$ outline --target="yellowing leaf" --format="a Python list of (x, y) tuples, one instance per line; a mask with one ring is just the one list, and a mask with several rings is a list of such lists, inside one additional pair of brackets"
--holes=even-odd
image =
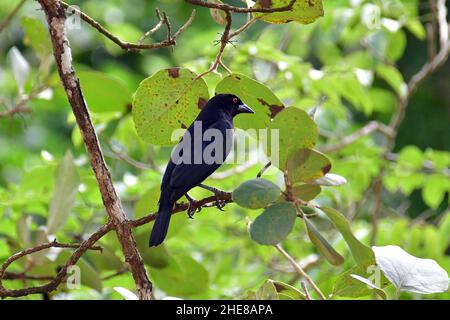
[(161, 70), (141, 82), (135, 94), (133, 102), (133, 118), (138, 135), (144, 140), (149, 143), (166, 146), (175, 144), (179, 141), (172, 138), (173, 131), (177, 129), (187, 128), (192, 122), (209, 99), (208, 89), (204, 80), (200, 78), (193, 82), (196, 74), (185, 68), (171, 68)]
[[(271, 13), (254, 13), (254, 16), (266, 22), (278, 24), (286, 23), (294, 21), (304, 24), (308, 24), (314, 22), (318, 18), (324, 15), (322, 0), (297, 0), (290, 11), (277, 12)], [(258, 0), (252, 8), (279, 8), (287, 6), (290, 2), (290, 0)]]

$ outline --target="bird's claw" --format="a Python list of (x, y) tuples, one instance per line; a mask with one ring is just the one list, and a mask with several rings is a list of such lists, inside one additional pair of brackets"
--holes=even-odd
[(201, 209), (201, 207), (198, 207), (196, 206), (197, 202), (196, 200), (188, 196), (185, 197), (188, 199), (189, 203), (187, 211), (187, 214), (190, 219), (193, 219), (193, 217), (196, 211), (199, 212)]
[(226, 211), (224, 210), (223, 209), (223, 208), (226, 204), (226, 202), (220, 200), (220, 195), (221, 197), (222, 193), (221, 191), (217, 191), (215, 194), (216, 199), (215, 204), (217, 208), (221, 211)]

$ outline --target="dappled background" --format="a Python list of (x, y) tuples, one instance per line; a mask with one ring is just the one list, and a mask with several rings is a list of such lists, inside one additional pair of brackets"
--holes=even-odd
[[(448, 211), (450, 184), (450, 125), (450, 62), (445, 63), (422, 83), (408, 102), (405, 117), (398, 127), (393, 150), (385, 148), (386, 135), (381, 124), (389, 124), (398, 107), (398, 99), (406, 94), (405, 84), (433, 55), (424, 25), (437, 25), (428, 1), (342, 1), (324, 1), (325, 16), (308, 25), (295, 23), (272, 25), (259, 21), (227, 47), (222, 61), (232, 70), (262, 82), (272, 90), (285, 105), (307, 110), (317, 107), (315, 119), (319, 129), (318, 149), (324, 151), (332, 161), (332, 172), (347, 178), (347, 184), (331, 188), (324, 187), (316, 202), (336, 208), (350, 220), (355, 235), (365, 243), (379, 246), (396, 244), (414, 256), (435, 259), (445, 270), (450, 271), (450, 215)], [(105, 222), (106, 215), (80, 134), (56, 72), (43, 15), (36, 1), (28, 1), (0, 36), (0, 262), (20, 250), (57, 237), (61, 242), (79, 242)], [(183, 33), (173, 48), (127, 53), (81, 21), (79, 28), (68, 30), (74, 63), (116, 187), (129, 217), (135, 219), (156, 211), (162, 172), (170, 154), (170, 148), (146, 143), (137, 135), (130, 110), (133, 94), (142, 80), (163, 68), (178, 66), (200, 73), (208, 69), (216, 54), (222, 26), (213, 20), (208, 9), (196, 8), (198, 12), (193, 24)], [(183, 212), (173, 216), (166, 245), (154, 249), (146, 248), (151, 224), (135, 229), (136, 238), (158, 297), (233, 299), (243, 297), (256, 290), (269, 278), (299, 287), (299, 276), (288, 262), (271, 246), (261, 246), (250, 238), (246, 225), (262, 212), (228, 204), (224, 212), (206, 207), (191, 220)], [(81, 10), (100, 22), (121, 39), (135, 42), (157, 22), (154, 11), (157, 7), (169, 16), (174, 29), (189, 18), (193, 6), (178, 0), (115, 0), (111, 1), (73, 1)], [(82, 288), (71, 291), (62, 286), (53, 296), (77, 299), (123, 299), (112, 287), (134, 288), (133, 278), (125, 269), (117, 238), (111, 233), (100, 241), (104, 253), (90, 252), (80, 260)], [(339, 283), (340, 275), (354, 264), (343, 239), (323, 216), (312, 219), (319, 230), (345, 259), (344, 265), (330, 265), (310, 242), (301, 223), (297, 223), (282, 245), (298, 261), (326, 294), (342, 292), (334, 298), (346, 297), (345, 283)], [(255, 177), (265, 162), (252, 165), (227, 165), (206, 182), (210, 185), (230, 192), (244, 181)], [(19, 272), (26, 270), (36, 275), (53, 275), (69, 253), (52, 251), (22, 259), (10, 269)], [(204, 76), (211, 95), (226, 72), (219, 67), (219, 72)], [(372, 122), (375, 129), (368, 134), (361, 134), (347, 145), (343, 139)], [(435, 295), (401, 294), (401, 299), (422, 298), (450, 299), (449, 292)], [(0, 17), (6, 17), (19, 1), (1, 1)], [(266, 178), (281, 186), (284, 178), (280, 172), (272, 172)], [(12, 288), (24, 287), (22, 281), (4, 280), (5, 286)], [(162, 29), (146, 41), (160, 41), (166, 37)], [(192, 194), (196, 199), (211, 195), (207, 191), (194, 189)], [(234, 16), (233, 27), (245, 23), (247, 15)], [(390, 297), (397, 297), (393, 285), (385, 289)], [(19, 112), (7, 112), (20, 106)], [(35, 280), (25, 280), (30, 286)]]

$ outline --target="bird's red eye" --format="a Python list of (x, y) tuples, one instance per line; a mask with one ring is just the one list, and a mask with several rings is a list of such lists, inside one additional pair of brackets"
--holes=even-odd
[(238, 100), (235, 96), (233, 99), (233, 103), (235, 103), (235, 105), (238, 101)]

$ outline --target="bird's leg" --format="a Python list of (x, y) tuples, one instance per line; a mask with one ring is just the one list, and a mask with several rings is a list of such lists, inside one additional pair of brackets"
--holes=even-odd
[(216, 198), (216, 206), (219, 210), (224, 211), (222, 208), (224, 207), (226, 203), (225, 202), (221, 202), (220, 199), (222, 195), (226, 194), (227, 193), (223, 191), (213, 187), (212, 187), (202, 184), (197, 185), (202, 188), (210, 191), (213, 192)]
[[(189, 206), (187, 212), (189, 218), (192, 219), (193, 219), (193, 216), (196, 210), (195, 203), (196, 205), (197, 200), (188, 195), (190, 194), (186, 193), (185, 196), (189, 202)], [(198, 212), (200, 212), (201, 208), (200, 206), (198, 209)]]

